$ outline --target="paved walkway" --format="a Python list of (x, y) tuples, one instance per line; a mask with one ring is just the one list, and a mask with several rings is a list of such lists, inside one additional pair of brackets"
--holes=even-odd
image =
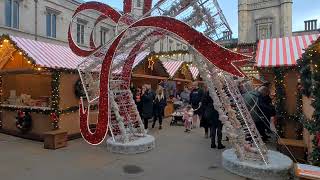
[(81, 139), (69, 141), (68, 147), (54, 151), (43, 149), (43, 144), (40, 142), (35, 142), (1, 134), (0, 135), (0, 179), (7, 180), (88, 180), (88, 179), (95, 180), (244, 180), (244, 178), (239, 177), (228, 172), (221, 167), (221, 156), (222, 150), (210, 149), (210, 140), (203, 137), (203, 129), (195, 129), (189, 134), (184, 133), (183, 127), (169, 127), (167, 119), (164, 129), (160, 131), (156, 128), (149, 133), (156, 137), (156, 148), (148, 153), (136, 155), (118, 155), (107, 152), (105, 144), (98, 146), (92, 146), (87, 144)]

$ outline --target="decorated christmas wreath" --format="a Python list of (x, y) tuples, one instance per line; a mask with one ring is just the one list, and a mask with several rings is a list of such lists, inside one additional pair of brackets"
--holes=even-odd
[(18, 111), (18, 114), (16, 118), (16, 126), (22, 133), (26, 133), (30, 131), (32, 127), (32, 120), (31, 116), (29, 112)]
[(75, 94), (77, 98), (83, 97), (84, 98), (86, 97), (85, 92), (83, 88), (83, 86), (80, 78), (79, 80), (77, 80), (74, 87), (75, 91)]

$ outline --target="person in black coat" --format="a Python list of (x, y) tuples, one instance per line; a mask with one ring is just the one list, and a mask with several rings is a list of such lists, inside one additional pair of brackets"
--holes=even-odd
[(142, 89), (142, 95), (141, 99), (142, 107), (142, 116), (144, 121), (144, 125), (145, 129), (148, 129), (148, 122), (153, 116), (153, 103), (155, 96), (151, 89), (151, 85), (145, 85)]
[[(207, 105), (206, 99), (205, 95), (208, 91), (207, 87), (205, 85), (205, 91), (203, 96), (202, 97), (201, 104), (202, 104), (200, 108), (201, 116), (200, 123), (200, 127), (203, 127), (205, 131), (205, 138), (208, 138), (209, 130), (210, 126), (209, 128), (209, 119), (208, 119), (205, 117), (203, 115)], [(205, 104), (205, 105), (203, 104), (204, 102)]]
[(161, 131), (162, 127), (162, 121), (164, 114), (164, 110), (167, 104), (166, 99), (164, 95), (164, 92), (162, 87), (159, 87), (157, 90), (157, 92), (154, 100), (153, 107), (154, 117), (152, 127), (153, 129), (155, 126), (155, 122), (156, 124), (157, 119), (159, 119), (159, 128)]
[(207, 91), (204, 95), (202, 100), (203, 112), (203, 116), (202, 118), (206, 120), (208, 124), (206, 124), (210, 127), (211, 141), (211, 148), (216, 148), (216, 144), (215, 142), (216, 136), (217, 134), (217, 139), (218, 149), (222, 149), (226, 147), (223, 145), (222, 144), (222, 129), (223, 125), (221, 121), (219, 119), (219, 115), (218, 111), (214, 108), (213, 103), (213, 101), (209, 93), (209, 91)]
[(203, 91), (198, 87), (198, 83), (196, 82), (195, 82), (191, 85), (193, 86), (193, 90), (191, 91), (189, 100), (192, 107), (195, 111), (194, 112), (193, 120), (192, 122), (194, 129), (196, 126), (197, 122), (201, 115), (202, 114), (201, 109), (201, 103), (203, 96)]
[(137, 109), (139, 113), (140, 116), (142, 116), (142, 103), (141, 99), (142, 93), (140, 88), (137, 88), (136, 92), (137, 93), (133, 94), (133, 98), (137, 107)]

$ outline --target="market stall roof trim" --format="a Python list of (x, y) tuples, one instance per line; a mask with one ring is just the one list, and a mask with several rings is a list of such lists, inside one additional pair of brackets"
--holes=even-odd
[(184, 62), (185, 61), (166, 60), (161, 60), (161, 62), (165, 68), (167, 72), (170, 76), (171, 77), (175, 76), (176, 73)]
[(197, 67), (190, 65), (189, 68), (190, 71), (194, 80), (196, 80), (199, 74), (199, 71)]
[(259, 40), (258, 44), (256, 56), (256, 66), (261, 67), (270, 67), (291, 66), (298, 64), (296, 61), (300, 58), (306, 48), (314, 42), (320, 35), (320, 34), (313, 34), (309, 35), (297, 36), (278, 38)]
[[(145, 51), (139, 52), (136, 56), (134, 63), (132, 67), (133, 68), (137, 67), (140, 63), (142, 63), (145, 59), (150, 53), (150, 51), (146, 50)], [(128, 56), (128, 54), (122, 54), (124, 55), (120, 55), (116, 57), (114, 61), (116, 62), (114, 63), (121, 63), (121, 61), (124, 61)], [(111, 72), (115, 74), (120, 74), (122, 71), (122, 67), (119, 68), (114, 70)]]
[(84, 59), (83, 57), (80, 57), (74, 54), (68, 46), (57, 45), (39, 41), (23, 38), (9, 35), (8, 37), (11, 41), (11, 42), (15, 43), (17, 47), (21, 49), (31, 58), (35, 61), (35, 63), (41, 66), (51, 68), (57, 68), (76, 69), (77, 67)]

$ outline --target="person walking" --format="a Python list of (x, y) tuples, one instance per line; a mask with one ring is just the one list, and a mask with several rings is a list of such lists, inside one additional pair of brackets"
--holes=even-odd
[(166, 99), (164, 95), (164, 91), (162, 87), (160, 86), (159, 86), (156, 92), (156, 94), (153, 105), (153, 111), (154, 117), (152, 127), (153, 129), (155, 126), (156, 121), (159, 120), (159, 128), (161, 131), (162, 127), (162, 121), (164, 114), (164, 110), (167, 104)]
[(197, 124), (198, 120), (199, 118), (200, 120), (201, 112), (201, 103), (203, 96), (203, 91), (198, 87), (198, 83), (197, 82), (193, 82), (192, 87), (193, 88), (190, 94), (190, 103), (192, 107), (194, 110), (194, 112), (192, 124), (193, 124), (192, 127), (195, 128)]
[(144, 126), (146, 130), (148, 129), (148, 125), (149, 119), (151, 119), (153, 116), (153, 106), (154, 94), (151, 89), (151, 85), (144, 85), (142, 89), (142, 95), (141, 99), (142, 103), (142, 115), (144, 122)]
[[(203, 119), (207, 120), (207, 126), (210, 127), (211, 144), (211, 148), (213, 148), (224, 149), (225, 147), (222, 143), (222, 129), (223, 125), (221, 121), (219, 119), (219, 115), (218, 111), (214, 108), (213, 104), (213, 100), (210, 95), (209, 92), (210, 91), (206, 91), (203, 97), (202, 104), (203, 108), (204, 106), (203, 115)], [(216, 143), (216, 136), (217, 138), (217, 146)]]

